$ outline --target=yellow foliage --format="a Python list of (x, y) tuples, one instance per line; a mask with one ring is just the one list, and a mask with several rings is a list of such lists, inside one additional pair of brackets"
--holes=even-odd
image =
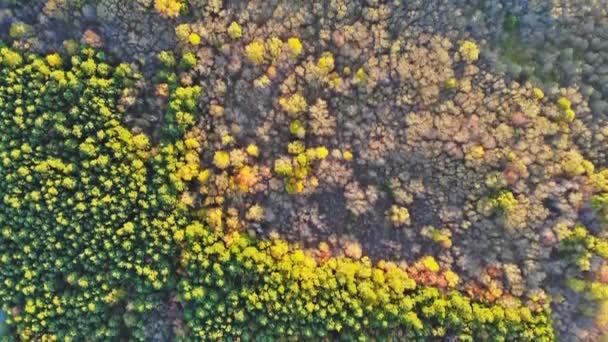
[[(205, 227), (199, 222), (193, 222), (185, 228), (185, 232), (186, 236), (191, 238), (204, 235), (205, 229)], [(221, 208), (220, 210), (220, 219), (221, 217)]]
[(477, 160), (482, 159), (485, 153), (484, 147), (480, 145), (476, 145), (469, 149), (468, 153), (466, 154), (466, 158), (470, 160)]
[(300, 120), (295, 120), (290, 124), (289, 128), (290, 132), (297, 137), (301, 139), (305, 138), (306, 132), (305, 128), (304, 126)]
[(207, 223), (208, 225), (216, 230), (221, 230), (223, 227), (222, 219), (223, 215), (223, 212), (221, 208), (213, 208), (208, 210), (207, 215)]
[(387, 214), (393, 226), (397, 227), (410, 224), (410, 216), (409, 212), (407, 208), (398, 206), (393, 204), (389, 209)]
[(444, 274), (448, 284), (448, 286), (453, 287), (454, 287), (458, 284), (459, 280), (459, 277), (455, 272), (451, 271), (446, 271)]
[(597, 311), (596, 322), (600, 327), (604, 327), (608, 326), (608, 300), (605, 300), (600, 303)]
[(141, 133), (133, 137), (132, 141), (136, 148), (141, 150), (145, 149), (148, 145), (149, 144), (149, 140), (147, 136), (145, 134)]
[(591, 174), (590, 178), (591, 184), (595, 187), (593, 188), (599, 191), (608, 192), (608, 169), (606, 169), (599, 172)]
[(359, 68), (355, 74), (354, 79), (354, 83), (356, 84), (360, 84), (364, 83), (367, 79), (367, 74), (363, 68)]
[(226, 134), (227, 135), (223, 135), (221, 138), (222, 145), (231, 145), (235, 143), (235, 138), (230, 135)]
[(194, 33), (190, 33), (189, 38), (189, 43), (194, 46), (196, 46), (200, 44), (201, 42), (201, 38), (198, 34)]
[(427, 269), (432, 272), (437, 272), (440, 270), (440, 266), (432, 256), (424, 256), (420, 261), (423, 267)]
[(213, 162), (213, 163), (216, 167), (220, 169), (224, 169), (228, 167), (230, 164), (230, 156), (228, 152), (224, 151), (216, 151), (214, 155)]
[(274, 241), (274, 245), (270, 247), (270, 253), (273, 258), (277, 259), (277, 260), (282, 258), (289, 251), (289, 247), (287, 243), (285, 241), (279, 240)]
[(295, 94), (287, 98), (283, 97), (279, 99), (279, 103), (283, 110), (292, 116), (294, 116), (307, 109), (307, 104), (305, 98), (300, 94)]
[(197, 180), (201, 183), (202, 183), (206, 182), (209, 178), (211, 174), (211, 172), (209, 169), (205, 169), (201, 171), (200, 171), (197, 177)]
[[(301, 153), (297, 155), (295, 160), (297, 163), (297, 164), (301, 169), (306, 170), (306, 168), (309, 164), (309, 160), (306, 154), (305, 153)], [(306, 176), (303, 176), (299, 178), (303, 178)]]
[(182, 3), (178, 0), (155, 0), (154, 9), (162, 16), (168, 18), (174, 18), (178, 16), (182, 8)]
[(302, 48), (303, 48), (302, 44), (298, 38), (292, 37), (293, 38), (289, 38), (287, 44), (291, 52), (291, 57), (295, 58), (296, 57), (302, 52)]
[(190, 137), (191, 138), (186, 138), (184, 141), (184, 143), (187, 149), (192, 150), (197, 148), (201, 146), (200, 145), (196, 138)]
[(563, 111), (570, 109), (571, 109), (571, 103), (567, 98), (563, 97), (562, 97), (558, 99), (557, 103), (556, 103), (559, 109)]
[(456, 89), (458, 86), (458, 80), (455, 78), (450, 78), (445, 81), (444, 85), (447, 89), (452, 90)]
[(286, 189), (287, 193), (291, 194), (295, 194), (300, 193), (304, 191), (304, 180), (292, 179), (286, 185)]
[(254, 87), (258, 88), (259, 89), (265, 88), (272, 83), (271, 82), (270, 78), (266, 75), (263, 75), (258, 78), (254, 80)]
[(324, 52), (318, 60), (317, 65), (317, 67), (321, 75), (328, 75), (334, 68), (334, 60), (333, 56), (331, 52)]
[(247, 146), (246, 151), (250, 156), (255, 157), (259, 156), (259, 151), (258, 146), (254, 144), (251, 144)]
[(568, 109), (564, 111), (562, 116), (564, 120), (568, 122), (572, 122), (575, 118), (576, 117), (576, 113), (571, 109)]
[(464, 61), (471, 63), (474, 62), (478, 60), (480, 51), (478, 45), (472, 41), (466, 40), (461, 45), (459, 49), (459, 51)]
[[(571, 176), (575, 176), (585, 174), (586, 170), (590, 168), (588, 164), (589, 162), (584, 159), (582, 155), (575, 150), (571, 150), (566, 154), (566, 158), (562, 165), (562, 170), (567, 174)], [(587, 165), (587, 168), (584, 166)]]
[(282, 159), (277, 159), (275, 162), (274, 169), (276, 173), (285, 176), (291, 176), (293, 173), (293, 167), (290, 159), (284, 158), (280, 158)]
[(320, 146), (315, 149), (315, 155), (316, 159), (320, 160), (324, 159), (328, 156), (329, 152), (327, 148), (324, 146)]
[[(0, 51), (0, 61), (9, 66), (12, 68), (14, 68), (21, 64), (23, 62), (23, 58), (22, 57), (18, 52), (11, 50), (7, 48), (1, 48)], [(62, 75), (63, 75), (63, 71), (56, 71)], [(63, 77), (56, 76), (58, 77), (56, 78), (60, 78), (62, 79)]]
[(249, 208), (246, 214), (246, 219), (252, 221), (259, 222), (263, 220), (264, 216), (264, 211), (262, 207), (258, 204), (255, 204)]
[(543, 93), (542, 89), (536, 87), (532, 89), (533, 93), (533, 94), (536, 99), (540, 99), (539, 100), (544, 98), (544, 91)]
[(299, 141), (295, 141), (288, 144), (288, 151), (290, 154), (294, 154), (296, 155), (304, 152), (305, 150), (305, 146), (303, 142), (298, 140)]
[(181, 167), (177, 170), (176, 174), (178, 178), (183, 180), (188, 181), (192, 180), (194, 177), (198, 175), (198, 164), (186, 164)]
[(270, 55), (273, 59), (276, 59), (280, 54), (282, 49), (283, 43), (279, 38), (273, 37), (268, 39), (267, 38), (266, 45), (267, 49)]
[(191, 32), (190, 28), (188, 24), (179, 24), (175, 29), (175, 34), (179, 41), (185, 43), (189, 38)]
[(260, 42), (256, 41), (249, 43), (245, 48), (245, 52), (246, 56), (249, 60), (249, 61), (255, 65), (259, 65), (260, 64), (264, 61), (265, 49), (264, 44)]
[(238, 23), (233, 21), (229, 26), (227, 30), (228, 35), (233, 39), (238, 39), (242, 37), (242, 28)]
[(46, 58), (47, 62), (51, 67), (56, 68), (60, 67), (62, 64), (62, 60), (59, 54), (58, 53), (54, 53), (53, 54), (49, 54)]

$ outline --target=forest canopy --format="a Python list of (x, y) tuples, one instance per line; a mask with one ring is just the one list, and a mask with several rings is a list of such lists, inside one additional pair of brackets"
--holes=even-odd
[(0, 281), (0, 296), (10, 330), (22, 340), (102, 340), (127, 338), (147, 340), (152, 318), (175, 319), (176, 336), (182, 339), (229, 339), (260, 340), (290, 337), (296, 339), (340, 338), (347, 340), (366, 337), (419, 339), (454, 335), (464, 341), (478, 339), (548, 341), (554, 338), (547, 309), (532, 311), (516, 302), (506, 305), (486, 305), (452, 290), (446, 291), (418, 284), (404, 271), (392, 262), (371, 263), (366, 257), (358, 261), (336, 256), (320, 261), (278, 239), (257, 242), (240, 233), (221, 235), (201, 221), (177, 198), (191, 179), (183, 174), (189, 155), (198, 153), (196, 144), (184, 137), (154, 146), (144, 133), (135, 134), (122, 125), (118, 106), (140, 76), (127, 64), (109, 65), (102, 53), (86, 47), (71, 56), (27, 54), (2, 46), (0, 74), (0, 159), (0, 197), (4, 203), (0, 208), (0, 259), (3, 270)]

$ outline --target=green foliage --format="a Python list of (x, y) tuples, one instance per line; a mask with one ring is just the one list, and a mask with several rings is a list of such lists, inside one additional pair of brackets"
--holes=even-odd
[(182, 56), (182, 58), (180, 62), (180, 66), (185, 69), (188, 70), (193, 68), (197, 63), (197, 59), (195, 54), (191, 52), (188, 52)]
[(507, 14), (505, 17), (503, 24), (503, 28), (507, 33), (511, 33), (516, 30), (519, 25), (519, 21), (517, 17), (515, 15), (511, 14)]
[(608, 300), (608, 285), (604, 283), (596, 281), (590, 281), (588, 280), (571, 277), (566, 280), (567, 286), (576, 293), (582, 294), (586, 299), (591, 301), (600, 302)]
[[(549, 317), (546, 312), (533, 313), (521, 305), (509, 309), (475, 303), (457, 292), (441, 293), (438, 289), (419, 286), (397, 265), (389, 262), (381, 262), (374, 266), (367, 258), (355, 261), (341, 257), (320, 262), (298, 250), (290, 251), (286, 242), (280, 240), (255, 242), (242, 235), (221, 236), (204, 228), (201, 223), (195, 222), (185, 230), (187, 238), (183, 242), (181, 265), (188, 275), (179, 283), (179, 293), (185, 309), (185, 318), (193, 338), (197, 340), (273, 340), (287, 338), (295, 340), (312, 340), (332, 339), (349, 340), (364, 339), (431, 340), (437, 331), (458, 336), (463, 340), (478, 340), (485, 336), (491, 340), (550, 341), (554, 339)], [(189, 230), (197, 233), (188, 234)]]
[(556, 104), (559, 109), (561, 112), (561, 119), (565, 121), (570, 122), (574, 120), (576, 115), (574, 111), (573, 111), (571, 107), (571, 103), (566, 97), (562, 97), (557, 100)]
[(592, 235), (582, 224), (577, 224), (572, 230), (568, 230), (563, 227), (558, 231), (558, 236), (561, 240), (559, 246), (561, 251), (567, 255), (570, 259), (578, 265), (581, 271), (589, 271), (591, 267), (591, 258), (595, 255), (608, 260), (608, 241)]
[(121, 316), (125, 302), (147, 297), (152, 305), (154, 291), (169, 286), (174, 255), (168, 232), (179, 220), (165, 203), (176, 196), (165, 165), (175, 164), (166, 151), (151, 159), (147, 137), (133, 134), (121, 125), (115, 106), (124, 90), (135, 80), (126, 64), (113, 70), (108, 67), (107, 76), (100, 72), (101, 61), (85, 50), (72, 61), (85, 60), (67, 69), (50, 68), (45, 58), (22, 56), (16, 51), (2, 49), (2, 55), (22, 62), (16, 63), (3, 63), (0, 69), (0, 198), (0, 268), (0, 297), (3, 311), (9, 313), (8, 322), (22, 340), (56, 339), (63, 340), (108, 340), (116, 337), (123, 323)]
[(311, 169), (315, 161), (319, 161), (324, 159), (328, 156), (329, 152), (325, 146), (321, 146), (314, 148), (306, 148), (303, 142), (298, 140), (288, 144), (288, 152), (294, 156), (291, 159), (287, 157), (282, 157), (276, 160), (274, 166), (274, 171), (285, 178), (285, 189), (290, 194), (297, 194), (302, 193), (305, 189), (305, 183), (310, 188), (316, 187), (316, 180), (312, 180), (308, 177)]
[(199, 114), (198, 105), (198, 100), (201, 93), (201, 86), (191, 86), (189, 87), (177, 87), (171, 94), (169, 102), (168, 111), (165, 116), (165, 135), (172, 141), (179, 139), (185, 132), (195, 124)]
[(9, 36), (16, 39), (23, 38), (27, 36), (31, 33), (32, 29), (31, 26), (21, 21), (19, 21), (12, 24), (11, 25), (9, 31)]
[(592, 205), (595, 210), (599, 215), (601, 219), (605, 222), (608, 222), (608, 192), (598, 194), (592, 197)]
[(305, 128), (303, 124), (300, 120), (293, 120), (289, 127), (290, 132), (295, 136), (301, 139), (305, 138), (305, 132), (306, 134)]
[(514, 196), (512, 192), (508, 190), (502, 190), (490, 200), (489, 204), (492, 209), (497, 212), (503, 213), (507, 213), (511, 211), (516, 207), (518, 203)]
[(458, 80), (455, 78), (448, 78), (444, 83), (444, 87), (448, 90), (455, 90), (458, 86)]
[(170, 68), (175, 66), (176, 62), (175, 57), (173, 53), (169, 51), (161, 51), (158, 56), (159, 60), (165, 67)]

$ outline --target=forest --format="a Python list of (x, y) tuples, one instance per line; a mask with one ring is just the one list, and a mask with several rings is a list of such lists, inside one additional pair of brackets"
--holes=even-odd
[(357, 1), (81, 0), (0, 1), (0, 341), (604, 341), (608, 336), (608, 71), (608, 7), (590, 1)]

